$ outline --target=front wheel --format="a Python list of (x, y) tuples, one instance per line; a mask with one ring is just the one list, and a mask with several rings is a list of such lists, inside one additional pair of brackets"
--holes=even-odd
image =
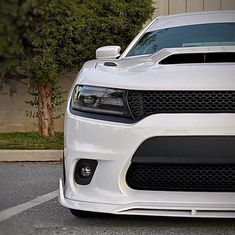
[(79, 217), (91, 217), (96, 215), (98, 213), (88, 211), (84, 211), (80, 210), (70, 209), (71, 212), (74, 216)]

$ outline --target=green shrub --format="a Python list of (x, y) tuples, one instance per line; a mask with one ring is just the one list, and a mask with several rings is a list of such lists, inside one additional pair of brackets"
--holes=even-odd
[[(6, 1), (0, 1), (0, 72), (1, 78), (9, 79), (11, 78), (26, 79), (34, 96), (32, 100), (31, 104), (37, 107), (37, 115), (39, 123), (39, 130), (42, 135), (47, 136), (54, 135), (53, 111), (61, 104), (59, 88), (59, 83), (63, 76), (67, 71), (77, 67), (78, 68), (87, 60), (94, 58), (96, 49), (100, 46), (118, 44), (124, 49), (141, 28), (144, 23), (151, 17), (153, 11), (152, 0), (10, 0)], [(42, 97), (47, 97), (47, 100), (42, 100)]]

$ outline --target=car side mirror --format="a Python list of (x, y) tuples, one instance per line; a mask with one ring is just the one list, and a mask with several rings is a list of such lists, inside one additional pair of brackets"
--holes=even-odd
[(96, 50), (96, 58), (99, 59), (115, 59), (119, 56), (120, 56), (121, 47), (119, 46), (103, 46), (105, 47), (101, 47)]

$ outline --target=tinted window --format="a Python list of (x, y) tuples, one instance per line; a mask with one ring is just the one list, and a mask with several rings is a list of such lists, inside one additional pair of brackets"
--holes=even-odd
[(130, 51), (127, 56), (135, 56), (139, 55), (152, 54), (164, 48), (190, 47), (214, 46), (218, 46), (235, 45), (235, 23), (215, 23), (211, 24), (206, 24), (183, 26), (163, 29), (151, 32), (144, 34), (137, 44)]

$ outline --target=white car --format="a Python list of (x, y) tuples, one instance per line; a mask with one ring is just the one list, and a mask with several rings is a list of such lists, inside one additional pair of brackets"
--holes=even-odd
[(64, 177), (60, 179), (59, 200), (62, 205), (69, 208), (74, 215), (86, 215), (90, 212), (97, 212), (127, 215), (173, 216), (188, 217), (214, 217), (235, 218), (235, 10), (225, 12), (215, 12), (184, 14), (157, 18), (150, 23), (133, 41), (121, 55), (119, 46), (100, 47), (96, 53), (97, 60), (88, 61), (80, 71), (70, 92), (65, 120)]

